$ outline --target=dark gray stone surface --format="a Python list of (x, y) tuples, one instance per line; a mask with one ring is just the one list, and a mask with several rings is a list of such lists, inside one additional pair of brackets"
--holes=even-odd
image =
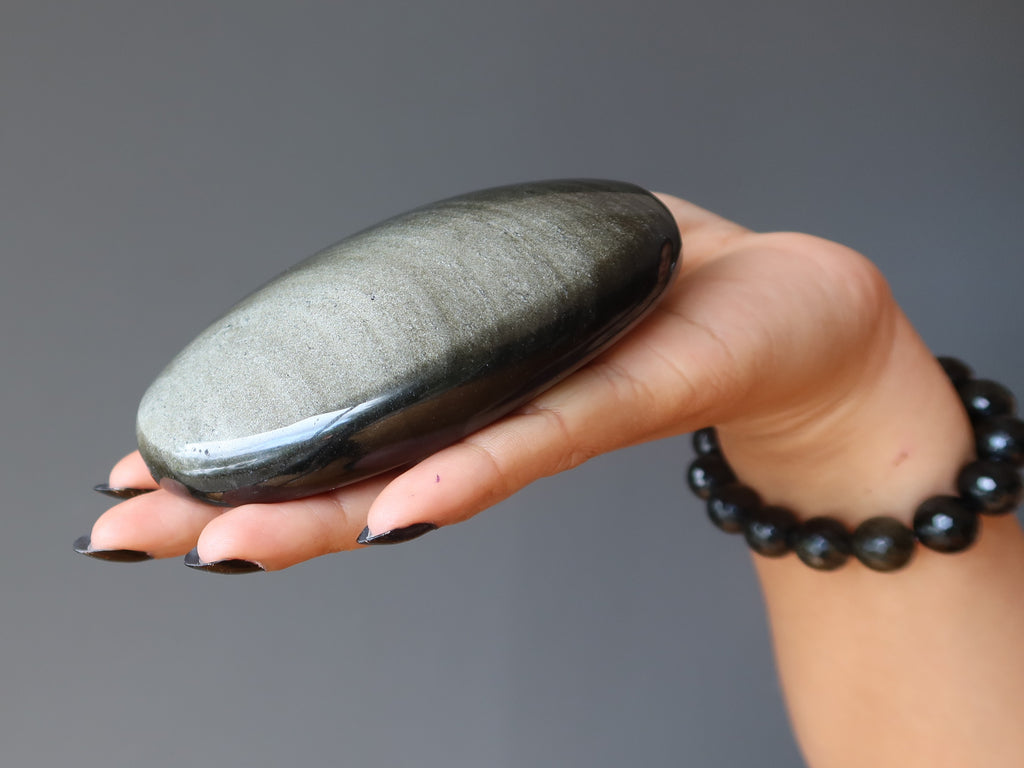
[(505, 414), (600, 352), (642, 317), (669, 282), (679, 251), (679, 236), (670, 214), (656, 198), (632, 184), (598, 181), (556, 181), (502, 187), (453, 198), (411, 211), (350, 237), (294, 267), (237, 305), (179, 354), (146, 392), (138, 413), (138, 443), (155, 477), (170, 487), (216, 503), (276, 500), (311, 495), (417, 459)]

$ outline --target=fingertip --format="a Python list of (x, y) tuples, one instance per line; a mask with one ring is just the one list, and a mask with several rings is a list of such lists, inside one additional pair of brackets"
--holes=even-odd
[(120, 459), (111, 470), (109, 476), (109, 485), (113, 488), (157, 488), (158, 484), (154, 480), (139, 452), (135, 451)]
[[(207, 564), (238, 560), (244, 560), (258, 564), (264, 570), (277, 570), (305, 559), (301, 553), (295, 553), (295, 537), (274, 534), (282, 529), (280, 523), (275, 526), (274, 521), (281, 516), (277, 504), (251, 504), (230, 509), (211, 521), (202, 531), (194, 549), (200, 561)], [(309, 542), (302, 542), (308, 550)]]
[[(144, 520), (134, 513), (134, 507), (129, 499), (112, 507), (102, 514), (93, 524), (90, 537), (94, 547), (101, 549), (124, 548), (128, 547), (128, 542), (140, 542), (144, 537)], [(137, 545), (130, 548), (142, 548)]]
[(165, 491), (159, 490), (121, 502), (112, 507), (97, 519), (92, 528), (91, 541), (95, 549), (129, 549), (147, 552), (157, 558), (181, 556), (192, 547), (204, 526), (220, 512), (219, 508), (175, 496)]
[(440, 527), (460, 523), (500, 500), (502, 496), (497, 492), (496, 469), (488, 471), (486, 462), (465, 461), (466, 445), (460, 445), (441, 452), (406, 471), (387, 486), (373, 502), (367, 515), (367, 538), (371, 539), (387, 532), (403, 530), (412, 526), (430, 525)]

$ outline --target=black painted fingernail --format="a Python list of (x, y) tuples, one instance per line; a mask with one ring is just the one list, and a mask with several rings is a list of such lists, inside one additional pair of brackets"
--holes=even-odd
[(94, 486), (93, 490), (109, 497), (122, 500), (128, 499), (151, 492), (157, 489), (147, 488), (132, 488), (112, 487), (108, 484), (102, 483)]
[(184, 564), (193, 569), (212, 573), (227, 574), (242, 574), (266, 571), (263, 567), (256, 563), (242, 559), (227, 559), (211, 562), (205, 562), (199, 557), (197, 549), (193, 548), (184, 558)]
[(153, 559), (152, 555), (145, 552), (128, 549), (93, 549), (90, 536), (82, 536), (74, 542), (74, 552), (96, 559), (114, 562), (139, 562)]
[(368, 527), (365, 527), (356, 540), (358, 544), (394, 544), (403, 543), (417, 538), (438, 528), (434, 523), (419, 523), (400, 528), (394, 529), (377, 534), (371, 534)]

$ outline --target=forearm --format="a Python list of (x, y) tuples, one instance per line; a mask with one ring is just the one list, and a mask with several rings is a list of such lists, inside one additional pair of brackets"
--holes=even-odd
[[(853, 561), (837, 572), (823, 573), (807, 568), (795, 558), (756, 559), (770, 618), (781, 680), (799, 742), (812, 768), (912, 766), (1018, 766), (1024, 753), (1024, 657), (1020, 647), (1024, 626), (1024, 536), (1013, 515), (983, 519), (979, 541), (964, 554), (939, 554), (919, 546), (912, 562), (902, 571), (881, 575)], [(725, 425), (719, 430), (724, 450), (739, 477), (759, 491), (767, 502), (789, 505), (802, 519), (820, 513), (842, 518), (849, 526), (874, 515), (888, 515), (909, 523), (917, 504), (931, 495), (954, 492), (955, 475), (973, 453), (970, 426), (953, 388), (901, 314), (896, 315), (890, 353), (874, 385), (853, 396), (817, 426), (809, 424), (791, 451), (784, 442), (768, 445), (769, 432), (746, 425)]]

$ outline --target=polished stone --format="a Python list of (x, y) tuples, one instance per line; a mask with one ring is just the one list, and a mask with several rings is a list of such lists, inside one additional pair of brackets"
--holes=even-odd
[(887, 572), (897, 570), (907, 565), (913, 557), (915, 548), (914, 532), (893, 517), (877, 516), (864, 521), (856, 528), (851, 537), (851, 545), (854, 554), (863, 564), (876, 571)]
[(1004, 462), (979, 460), (966, 465), (957, 476), (957, 490), (962, 500), (975, 511), (989, 515), (1002, 515), (1014, 512), (1024, 498), (1024, 486), (1017, 470), (1012, 464)]
[(826, 571), (836, 570), (845, 564), (852, 551), (849, 535), (841, 523), (832, 518), (822, 516), (808, 519), (794, 529), (792, 533), (791, 547), (802, 562), (814, 569)]
[(920, 505), (915, 513), (913, 521), (914, 534), (923, 545), (938, 552), (951, 553), (963, 551), (973, 544), (979, 534), (979, 521), (976, 513), (959, 497), (942, 495), (929, 498)]
[(698, 456), (704, 456), (721, 452), (717, 432), (714, 427), (707, 427), (694, 432), (692, 436), (692, 444), (695, 451)]
[(749, 517), (743, 530), (746, 541), (752, 550), (765, 557), (780, 557), (791, 551), (791, 540), (794, 532), (799, 524), (795, 514), (789, 509), (776, 506), (766, 506), (754, 511)]
[(709, 519), (720, 529), (727, 533), (742, 533), (748, 522), (762, 507), (760, 496), (750, 487), (736, 483), (722, 487), (712, 488), (706, 504), (706, 509)]
[(707, 500), (714, 489), (726, 486), (736, 482), (736, 478), (731, 468), (721, 454), (714, 453), (699, 456), (690, 464), (687, 474), (687, 479), (689, 486), (694, 494), (703, 500)]
[(476, 430), (526, 402), (610, 346), (649, 311), (668, 284), (678, 261), (680, 237), (669, 211), (645, 190), (618, 181), (555, 181), (491, 189), (427, 205), (359, 233), (304, 261), (237, 305), (204, 332), (169, 364), (143, 397), (137, 420), (138, 445), (153, 475), (164, 487), (222, 505), (288, 499), (315, 494), (415, 461)]

